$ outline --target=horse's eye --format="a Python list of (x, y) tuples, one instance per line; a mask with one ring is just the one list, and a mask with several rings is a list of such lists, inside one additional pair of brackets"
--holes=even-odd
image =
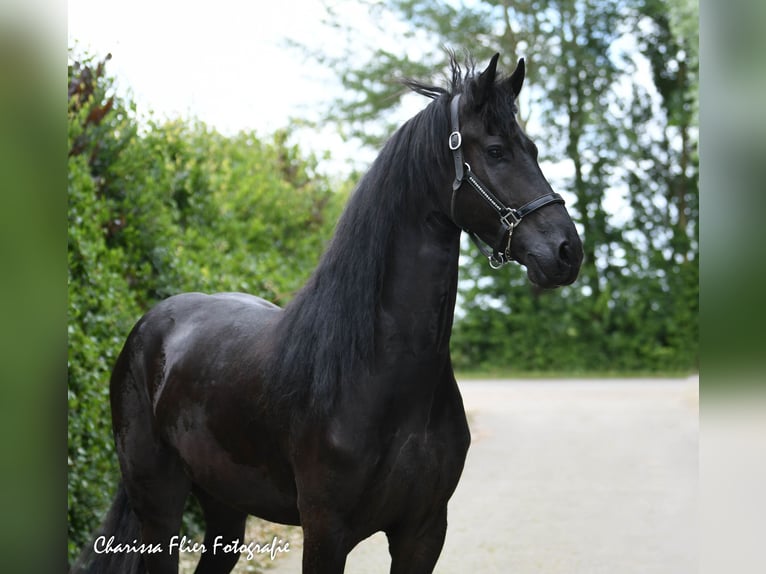
[(489, 157), (496, 160), (504, 158), (504, 152), (503, 147), (498, 145), (494, 145), (487, 148), (486, 152)]

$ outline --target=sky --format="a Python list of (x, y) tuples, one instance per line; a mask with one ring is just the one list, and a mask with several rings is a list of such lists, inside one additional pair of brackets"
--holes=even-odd
[(118, 80), (120, 89), (131, 89), (137, 103), (151, 107), (155, 112), (173, 115), (194, 115), (226, 132), (237, 131), (244, 128), (271, 131), (284, 126), (288, 117), (304, 112), (318, 97), (332, 96), (328, 87), (332, 79), (328, 74), (304, 61), (296, 49), (287, 48), (284, 44), (287, 38), (310, 39), (322, 14), (321, 2), (314, 0), (292, 0), (288, 2), (252, 2), (229, 0), (210, 2), (171, 0), (68, 0), (68, 35), (70, 47), (75, 45), (95, 55), (113, 54), (108, 68)]
[[(333, 36), (320, 22), (324, 14), (323, 2), (316, 0), (291, 0), (287, 2), (254, 2), (238, 0), (218, 0), (214, 3), (194, 0), (68, 0), (68, 44), (79, 54), (85, 53), (100, 58), (112, 54), (106, 70), (116, 79), (118, 91), (129, 94), (138, 106), (139, 114), (151, 112), (162, 117), (197, 118), (227, 135), (243, 130), (254, 130), (261, 136), (287, 126), (291, 117), (314, 119), (341, 91), (339, 82), (330, 71), (306, 59), (299, 49), (287, 45), (289, 39), (330, 50), (339, 45), (341, 38)], [(338, 162), (355, 152), (330, 128), (317, 132), (301, 131), (300, 147), (320, 154), (329, 149), (336, 160), (335, 165), (325, 166), (325, 171), (343, 168)], [(363, 25), (369, 14), (346, 14)]]

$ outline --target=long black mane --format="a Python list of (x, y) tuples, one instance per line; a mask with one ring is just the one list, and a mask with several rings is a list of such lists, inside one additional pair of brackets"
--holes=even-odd
[(283, 352), (273, 354), (277, 363), (272, 371), (280, 374), (269, 383), (278, 387), (273, 395), (294, 401), (310, 401), (310, 409), (324, 413), (332, 404), (337, 383), (351, 377), (369, 364), (375, 345), (374, 333), (376, 309), (379, 301), (387, 254), (393, 235), (425, 195), (445, 192), (434, 188), (434, 172), (451, 174), (454, 169), (446, 143), (450, 132), (449, 102), (455, 93), (468, 93), (467, 86), (475, 78), (472, 65), (464, 75), (455, 58), (451, 57), (452, 78), (448, 89), (411, 80), (402, 81), (410, 89), (433, 100), (429, 105), (399, 128), (388, 141), (352, 195), (337, 225), (335, 233), (311, 278), (286, 308), (277, 326), (273, 344)]

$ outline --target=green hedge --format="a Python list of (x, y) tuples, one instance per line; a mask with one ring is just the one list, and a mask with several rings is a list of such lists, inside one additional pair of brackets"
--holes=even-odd
[(228, 138), (194, 121), (140, 121), (131, 102), (116, 97), (104, 61), (72, 60), (69, 67), (68, 288), (69, 292), (68, 399), (68, 489), (69, 557), (70, 561), (98, 524), (110, 502), (119, 473), (111, 433), (108, 388), (110, 369), (131, 327), (148, 308), (166, 296), (185, 291), (248, 291), (281, 303), (288, 301), (313, 267), (331, 233), (346, 194), (333, 192), (326, 180), (316, 174), (316, 159), (287, 144), (288, 134), (283, 131), (266, 140), (248, 132)]

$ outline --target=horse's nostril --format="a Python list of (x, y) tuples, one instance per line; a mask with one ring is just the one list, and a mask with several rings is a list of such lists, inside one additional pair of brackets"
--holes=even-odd
[(560, 260), (566, 263), (571, 263), (569, 244), (567, 241), (561, 243), (559, 250), (559, 256)]

